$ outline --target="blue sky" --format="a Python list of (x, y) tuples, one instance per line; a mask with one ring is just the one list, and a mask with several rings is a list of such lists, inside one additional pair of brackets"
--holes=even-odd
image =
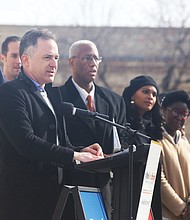
[[(132, 0), (54, 0), (56, 1), (48, 0), (9, 0), (0, 3), (0, 16), (1, 14), (0, 24), (17, 25), (96, 25), (101, 26), (105, 25), (110, 26), (154, 26), (158, 24), (157, 16), (155, 16), (158, 12), (158, 6), (155, 2), (159, 2), (171, 12), (166, 15), (170, 14), (170, 18), (175, 19), (176, 24), (179, 17), (177, 10), (179, 7), (174, 2), (179, 2), (180, 0)], [(188, 14), (190, 11), (190, 0), (182, 0), (184, 3), (185, 12), (181, 14)]]

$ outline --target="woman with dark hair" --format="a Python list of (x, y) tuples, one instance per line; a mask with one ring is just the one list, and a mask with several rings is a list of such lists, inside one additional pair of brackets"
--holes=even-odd
[[(130, 125), (131, 128), (136, 130), (144, 134), (149, 136), (153, 140), (161, 140), (163, 131), (162, 127), (163, 119), (160, 112), (160, 107), (158, 97), (159, 90), (157, 85), (155, 81), (149, 76), (142, 75), (135, 78), (130, 81), (130, 85), (124, 89), (123, 93), (123, 97), (126, 105), (126, 117), (127, 121)], [(134, 182), (133, 189), (134, 187), (133, 194), (133, 210), (134, 216), (136, 218), (137, 208), (139, 201), (142, 184), (142, 180), (144, 175), (145, 164), (135, 163), (134, 166), (134, 177), (133, 184)], [(162, 216), (161, 211), (160, 184), (160, 166), (158, 166), (157, 176), (153, 195), (152, 204), (151, 206), (153, 211), (154, 219), (157, 220), (161, 220)], [(150, 144), (150, 139), (146, 139), (139, 136), (135, 135), (133, 139), (133, 143), (131, 143), (143, 148), (143, 144), (147, 143)], [(140, 183), (134, 179), (140, 176)]]
[(152, 139), (157, 140), (162, 138), (162, 126), (163, 120), (160, 111), (160, 106), (158, 96), (159, 91), (156, 82), (149, 76), (143, 76), (143, 75), (135, 78), (131, 80), (130, 85), (124, 90), (123, 95), (126, 104), (127, 112), (126, 111), (127, 122), (130, 123), (131, 128), (135, 129), (151, 137)]
[(161, 142), (162, 146), (161, 163), (162, 161), (161, 182), (161, 189), (162, 207), (163, 219), (172, 220), (190, 220), (190, 145), (187, 139), (183, 137), (181, 131), (189, 115), (190, 101), (187, 92), (181, 90), (177, 90), (165, 94), (164, 98), (163, 98), (161, 103), (163, 114), (165, 120), (164, 127), (164, 136)]

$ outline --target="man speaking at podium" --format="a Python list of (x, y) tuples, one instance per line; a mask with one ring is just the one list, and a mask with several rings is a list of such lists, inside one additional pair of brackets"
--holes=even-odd
[[(69, 51), (69, 64), (72, 71), (72, 75), (60, 89), (63, 102), (70, 102), (77, 108), (93, 111), (109, 116), (109, 120), (117, 123), (121, 125), (125, 125), (125, 104), (122, 97), (106, 88), (98, 86), (94, 82), (99, 69), (99, 65), (102, 60), (96, 46), (92, 41), (86, 40), (79, 40), (71, 45)], [(68, 135), (72, 144), (87, 146), (92, 143), (97, 142), (102, 146), (104, 154), (110, 154), (121, 149), (119, 138), (119, 131), (113, 126), (101, 121), (83, 118), (75, 116), (67, 117), (65, 117), (66, 121)], [(88, 173), (76, 171), (73, 172), (69, 171), (66, 176), (67, 179), (66, 184), (89, 186), (97, 187), (103, 189), (102, 192), (109, 217), (111, 212), (110, 207), (111, 198), (109, 184), (109, 174), (99, 174), (93, 175)]]
[(61, 176), (58, 172), (58, 167), (68, 167), (73, 166), (73, 161), (77, 160), (85, 162), (103, 158), (103, 154), (99, 144), (94, 144), (84, 149), (80, 153), (81, 147), (75, 148), (69, 142), (65, 131), (64, 120), (58, 113), (57, 105), (52, 98), (51, 94), (46, 95), (44, 88), (46, 83), (51, 83), (54, 79), (58, 66), (58, 59), (59, 57), (57, 44), (53, 34), (46, 29), (32, 29), (23, 36), (20, 43), (20, 54), (23, 66), (17, 79), (7, 82), (0, 86), (0, 184), (0, 220), (51, 220), (53, 215), (60, 190), (60, 186)]

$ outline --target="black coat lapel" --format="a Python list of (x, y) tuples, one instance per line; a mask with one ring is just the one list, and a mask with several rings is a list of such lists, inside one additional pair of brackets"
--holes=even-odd
[[(97, 91), (99, 90), (96, 90), (95, 96), (96, 104), (96, 111), (102, 114), (108, 115), (109, 117), (109, 105), (101, 95), (103, 95)], [(107, 131), (108, 133), (108, 127), (112, 127), (110, 125), (103, 121), (99, 120), (96, 122), (96, 126), (98, 134), (96, 135), (98, 135), (98, 139), (101, 140), (101, 143), (106, 144), (107, 140), (106, 142), (106, 136), (108, 136)]]

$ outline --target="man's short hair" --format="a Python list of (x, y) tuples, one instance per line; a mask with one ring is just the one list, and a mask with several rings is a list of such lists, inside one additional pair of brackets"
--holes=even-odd
[(95, 43), (89, 40), (79, 40), (75, 42), (70, 46), (69, 51), (69, 58), (70, 58), (76, 55), (80, 50), (80, 46), (89, 45), (94, 45), (92, 46), (96, 47)]
[(29, 47), (33, 47), (36, 46), (37, 42), (39, 38), (46, 40), (50, 40), (50, 39), (55, 41), (56, 40), (55, 36), (52, 32), (45, 28), (33, 28), (25, 33), (21, 39), (20, 46), (20, 51), (19, 49), (20, 56), (20, 58), (23, 54), (29, 52), (27, 51)]
[(21, 38), (17, 36), (10, 36), (8, 37), (4, 40), (2, 44), (1, 49), (2, 54), (6, 56), (8, 51), (8, 46), (10, 42), (14, 42), (21, 41)]

